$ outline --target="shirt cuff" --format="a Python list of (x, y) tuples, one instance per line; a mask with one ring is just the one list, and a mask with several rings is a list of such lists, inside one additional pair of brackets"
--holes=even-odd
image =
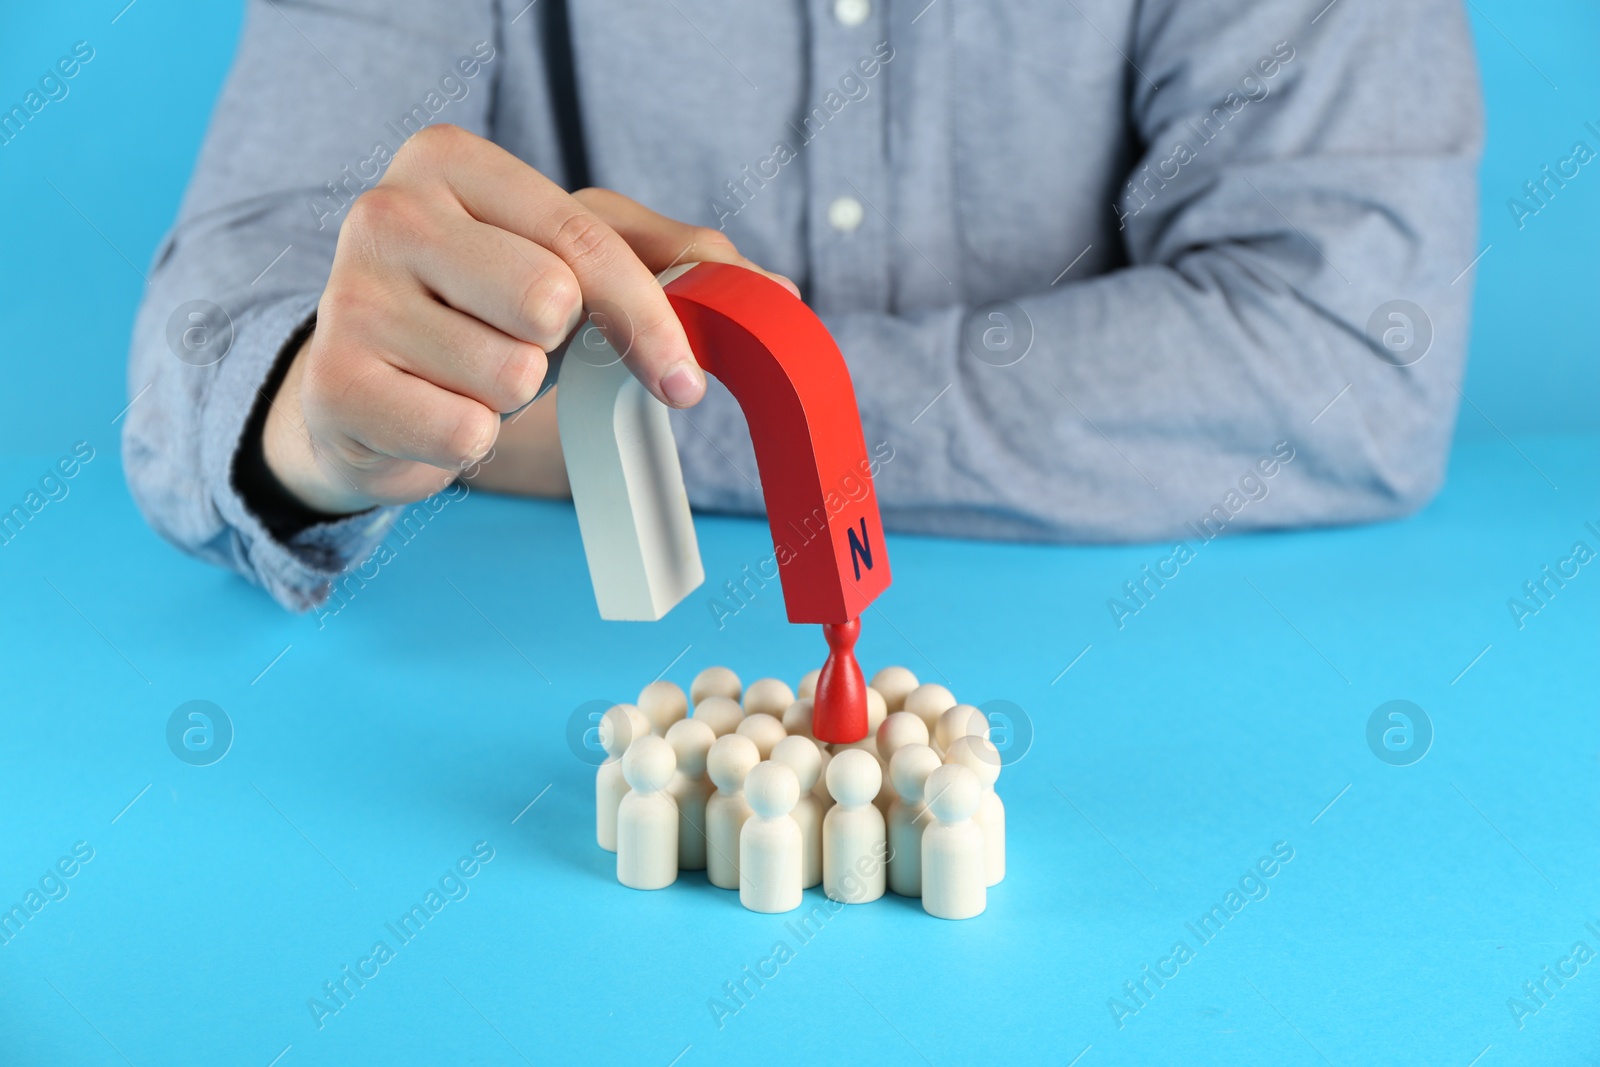
[(377, 509), (314, 524), (285, 537), (274, 536), (238, 490), (233, 473), (244, 435), (258, 404), (266, 402), (264, 389), (290, 342), (298, 343), (315, 314), (318, 296), (306, 293), (265, 307), (238, 329), (234, 345), (224, 358), (207, 399), (201, 422), (201, 459), (206, 487), (228, 532), (229, 551), (242, 574), (264, 587), (278, 602), (295, 611), (307, 611), (327, 600), (333, 580), (355, 563), (366, 558), (388, 532), (398, 508)]

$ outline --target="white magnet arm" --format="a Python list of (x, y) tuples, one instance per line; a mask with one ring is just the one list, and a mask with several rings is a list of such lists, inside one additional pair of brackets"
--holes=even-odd
[(600, 615), (607, 620), (655, 621), (703, 583), (704, 573), (668, 410), (645, 390), (594, 326), (585, 324), (569, 344), (560, 361), (557, 396), (559, 432), (584, 549)]

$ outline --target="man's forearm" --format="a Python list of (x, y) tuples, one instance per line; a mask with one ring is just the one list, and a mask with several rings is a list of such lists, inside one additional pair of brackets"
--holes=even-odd
[[(446, 75), (457, 89), (440, 119), (483, 130), (488, 122), (495, 30), (492, 4), (482, 2), (408, 10), (405, 24), (376, 23), (357, 9), (328, 4), (294, 8), (293, 21), (264, 1), (252, 4), (234, 67), (218, 105), (178, 221), (157, 254), (132, 341), (123, 452), (130, 489), (153, 528), (182, 549), (237, 571), (268, 588), (285, 605), (305, 610), (325, 596), (329, 579), (369, 552), (386, 530), (386, 512), (366, 512), (281, 535), (266, 527), (235, 480), (242, 441), (270, 374), (313, 317), (329, 272), (342, 215), (378, 170), (362, 175), (366, 164), (398, 149), (402, 138), (393, 125)], [(222, 310), (228, 344), (197, 357), (175, 351), (168, 334), (188, 303), (199, 299)], [(324, 42), (359, 38), (360, 47), (328, 56), (306, 47), (302, 32)], [(354, 90), (336, 63), (354, 69), (358, 54), (384, 57), (381, 64), (361, 63), (361, 90)]]

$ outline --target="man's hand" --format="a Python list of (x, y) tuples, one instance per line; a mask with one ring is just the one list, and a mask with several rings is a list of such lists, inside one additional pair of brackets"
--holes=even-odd
[(404, 145), (380, 183), (355, 201), (341, 228), (331, 274), (319, 305), (316, 330), (296, 354), (265, 422), (263, 448), (269, 469), (288, 491), (311, 509), (335, 515), (426, 498), (491, 451), (502, 415), (529, 403), (547, 373), (546, 352), (568, 337), (588, 307), (630, 370), (658, 400), (684, 408), (703, 397), (706, 382), (654, 273), (680, 262), (719, 261), (755, 268), (720, 232), (670, 220), (615, 192), (593, 189), (570, 194), (502, 149), (459, 128), (441, 125), (424, 129)]

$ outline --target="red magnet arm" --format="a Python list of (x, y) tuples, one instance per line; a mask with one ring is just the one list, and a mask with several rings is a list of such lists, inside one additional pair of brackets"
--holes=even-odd
[(891, 582), (890, 570), (854, 390), (843, 356), (824, 325), (804, 303), (763, 274), (730, 264), (700, 263), (664, 288), (701, 366), (728, 387), (746, 418), (755, 451), (790, 622), (840, 624), (856, 619)]

